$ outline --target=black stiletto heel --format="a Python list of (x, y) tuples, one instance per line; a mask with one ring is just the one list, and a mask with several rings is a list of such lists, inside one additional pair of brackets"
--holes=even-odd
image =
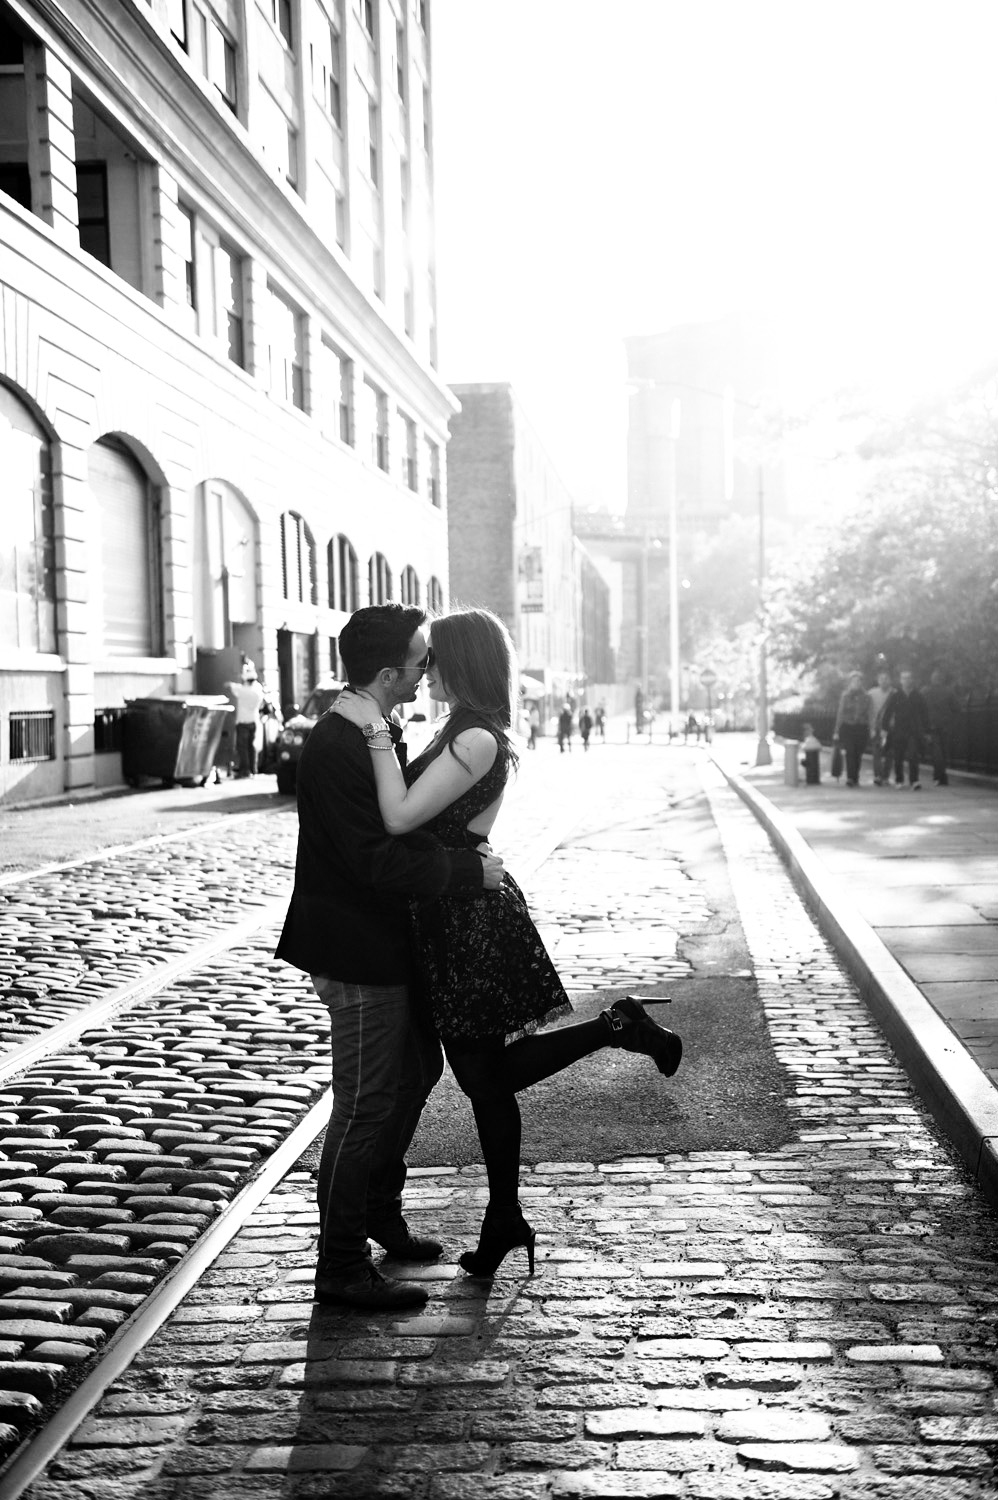
[(534, 1266), (536, 1233), (523, 1217), (520, 1204), (496, 1211), (486, 1210), (477, 1250), (462, 1253), (458, 1262), (468, 1274), (482, 1278), (492, 1277), (509, 1252), (522, 1245), (527, 1251), (529, 1274), (534, 1275)]
[(601, 1013), (611, 1033), (611, 1045), (650, 1056), (664, 1076), (670, 1076), (678, 1070), (683, 1051), (682, 1041), (676, 1033), (660, 1026), (649, 1017), (640, 1001), (634, 997), (626, 997), (612, 1004), (611, 1008)]

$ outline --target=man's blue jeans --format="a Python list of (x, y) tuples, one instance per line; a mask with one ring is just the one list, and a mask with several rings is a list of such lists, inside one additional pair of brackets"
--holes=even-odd
[(390, 1223), (399, 1219), (406, 1172), (405, 1157), (424, 1105), (443, 1068), (442, 1048), (434, 1034), (414, 1020), (407, 988), (349, 984), (313, 974), (314, 989), (330, 1013), (333, 1104), (319, 1165), (317, 1192), (320, 1219), (319, 1264), (323, 1274), (340, 1276), (360, 1268), (368, 1257), (367, 1226)]

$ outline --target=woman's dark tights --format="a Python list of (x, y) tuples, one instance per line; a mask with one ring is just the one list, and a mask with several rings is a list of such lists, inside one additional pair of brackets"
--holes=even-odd
[(469, 1048), (460, 1043), (445, 1044), (446, 1055), (457, 1082), (471, 1102), (488, 1178), (491, 1208), (513, 1207), (518, 1200), (521, 1133), (521, 1118), (516, 1094), (607, 1045), (612, 1036), (602, 1016), (593, 1020), (526, 1037), (506, 1046), (501, 1036), (482, 1039)]

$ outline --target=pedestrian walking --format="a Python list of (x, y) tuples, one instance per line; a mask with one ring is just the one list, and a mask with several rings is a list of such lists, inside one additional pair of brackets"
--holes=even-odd
[[(637, 999), (622, 997), (595, 1019), (537, 1035), (531, 1034), (539, 1024), (572, 1009), (516, 883), (505, 874), (500, 891), (483, 893), (469, 905), (445, 894), (414, 909), (415, 940), (433, 1018), (457, 1083), (471, 1101), (488, 1179), (489, 1197), (477, 1248), (460, 1255), (460, 1266), (475, 1276), (491, 1276), (511, 1249), (525, 1246), (532, 1271), (535, 1235), (523, 1215), (519, 1199), (521, 1120), (516, 1094), (609, 1045), (648, 1055), (666, 1077), (678, 1069), (683, 1049), (678, 1036), (653, 1022)], [(473, 609), (435, 619), (426, 682), (431, 700), (449, 704), (450, 714), (434, 741), (407, 769), (379, 750), (388, 733), (387, 725), (368, 741), (384, 822), (394, 832), (426, 829), (455, 851), (489, 836), (516, 758), (509, 736), (513, 650), (505, 625), (487, 610)], [(343, 693), (332, 711), (358, 723), (365, 711), (357, 695)]]
[(536, 750), (541, 724), (541, 718), (537, 702), (532, 702), (529, 709), (528, 718), (528, 749)]
[(579, 729), (584, 751), (588, 751), (593, 724), (593, 718), (588, 707), (584, 705), (579, 717)]
[(952, 687), (948, 685), (940, 669), (934, 669), (930, 676), (930, 681), (923, 694), (927, 711), (929, 730), (929, 748), (933, 763), (933, 777), (936, 784), (943, 786), (948, 785), (947, 770), (951, 753), (953, 728), (960, 709), (958, 698)]
[(870, 706), (868, 726), (872, 755), (873, 779), (875, 785), (880, 786), (890, 777), (887, 765), (886, 746), (882, 723), (883, 708), (893, 688), (890, 672), (883, 666), (878, 670), (877, 684), (868, 691)]
[(368, 1236), (396, 1259), (415, 1262), (436, 1259), (443, 1249), (437, 1241), (412, 1234), (401, 1212), (406, 1153), (428, 1095), (443, 1070), (439, 1041), (414, 1008), (409, 899), (450, 893), (463, 907), (484, 889), (498, 890), (502, 861), (480, 853), (467, 841), (448, 849), (426, 832), (402, 840), (388, 834), (379, 810), (371, 760), (390, 759), (401, 767), (406, 758), (396, 706), (413, 700), (428, 659), (423, 611), (395, 603), (357, 610), (340, 633), (338, 647), (350, 683), (364, 694), (356, 699), (384, 731), (370, 736), (381, 755), (369, 753), (364, 733), (342, 717), (326, 714), (317, 721), (303, 748), (297, 771), (299, 832), (294, 889), (276, 956), (308, 973), (330, 1016), (333, 1104), (318, 1171), (319, 1249), (315, 1283), (315, 1299), (378, 1311), (424, 1305), (426, 1288), (385, 1279), (371, 1263)]
[(565, 753), (566, 748), (571, 751), (571, 744), (574, 727), (573, 711), (569, 701), (565, 700), (558, 716), (557, 739), (560, 752)]
[(928, 730), (928, 714), (924, 698), (914, 684), (913, 672), (907, 669), (900, 673), (900, 685), (889, 695), (882, 712), (882, 723), (888, 746), (888, 754), (893, 765), (895, 786), (904, 787), (904, 769), (907, 762), (909, 786), (914, 790), (920, 790), (920, 763)]
[(869, 696), (863, 687), (863, 679), (861, 671), (855, 670), (849, 674), (848, 684), (840, 696), (834, 730), (833, 741), (836, 746), (841, 745), (845, 758), (847, 786), (859, 786), (860, 768), (869, 733), (870, 703)]
[(594, 717), (594, 723), (596, 732), (601, 741), (605, 742), (606, 734), (606, 710), (605, 703), (601, 701), (596, 706)]
[(256, 773), (261, 711), (264, 705), (265, 695), (257, 676), (255, 665), (250, 659), (244, 659), (241, 672), (241, 681), (226, 683), (226, 689), (235, 706), (235, 774), (237, 778), (253, 777)]

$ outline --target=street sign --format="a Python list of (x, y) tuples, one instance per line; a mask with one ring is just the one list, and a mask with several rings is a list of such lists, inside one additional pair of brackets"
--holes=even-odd
[(717, 680), (717, 675), (715, 671), (709, 667), (705, 667), (700, 674), (700, 682), (707, 688), (711, 687)]

